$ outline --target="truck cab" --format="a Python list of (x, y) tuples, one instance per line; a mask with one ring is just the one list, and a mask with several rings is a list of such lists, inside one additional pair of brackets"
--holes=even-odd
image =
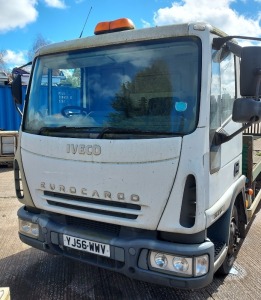
[[(19, 211), (19, 235), (22, 241), (41, 250), (66, 256), (123, 273), (129, 277), (179, 288), (200, 288), (210, 283), (217, 269), (228, 274), (235, 257), (235, 247), (239, 237), (244, 235), (244, 227), (247, 222), (245, 188), (246, 178), (242, 173), (242, 124), (249, 124), (259, 118), (250, 108), (242, 113), (242, 105), (247, 99), (241, 98), (239, 65), (241, 49), (234, 41), (217, 46), (214, 41), (227, 36), (219, 30), (205, 23), (182, 24), (137, 30), (127, 18), (111, 22), (103, 22), (96, 27), (95, 36), (45, 46), (36, 53), (27, 92), (18, 148), (14, 166), (17, 197), (24, 205)], [(54, 79), (58, 74), (63, 74), (58, 83)], [(19, 92), (13, 95), (19, 103)]]

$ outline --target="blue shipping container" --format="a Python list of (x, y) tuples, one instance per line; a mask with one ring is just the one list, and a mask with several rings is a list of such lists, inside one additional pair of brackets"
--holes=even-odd
[[(0, 130), (11, 131), (15, 130), (15, 131), (19, 129), (21, 121), (21, 117), (17, 110), (16, 110), (14, 102), (12, 97), (11, 88), (9, 85), (0, 85)], [(23, 95), (23, 99), (25, 98), (26, 88), (28, 87), (24, 86), (22, 91)]]

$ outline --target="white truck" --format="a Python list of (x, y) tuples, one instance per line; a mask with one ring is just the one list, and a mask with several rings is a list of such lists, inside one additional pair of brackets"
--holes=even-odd
[[(238, 241), (246, 235), (246, 227), (261, 197), (258, 193), (258, 173), (244, 174), (242, 154), (243, 144), (242, 132), (260, 119), (261, 114), (260, 91), (261, 47), (240, 47), (233, 38), (208, 24), (202, 23), (183, 24), (136, 30), (129, 19), (120, 19), (112, 22), (101, 22), (96, 27), (94, 36), (49, 45), (40, 49), (35, 56), (25, 102), (23, 118), (14, 165), (15, 182), (17, 197), (24, 206), (18, 211), (20, 239), (27, 244), (50, 253), (62, 255), (91, 264), (119, 272), (136, 279), (173, 287), (191, 289), (204, 287), (211, 282), (216, 271), (228, 274), (236, 257)], [(21, 83), (18, 76), (12, 86), (15, 103), (21, 103)], [(54, 69), (66, 74), (66, 83), (57, 85), (52, 83)], [(42, 78), (48, 74), (48, 83), (42, 84)], [(249, 134), (250, 141), (253, 145), (253, 138)]]

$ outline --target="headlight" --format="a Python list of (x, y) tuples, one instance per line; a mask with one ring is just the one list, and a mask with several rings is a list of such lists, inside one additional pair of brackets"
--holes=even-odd
[(189, 268), (189, 264), (187, 260), (185, 259), (187, 258), (179, 257), (175, 257), (173, 260), (173, 265), (174, 269), (178, 272), (187, 272)]
[(197, 277), (202, 276), (208, 273), (209, 267), (209, 257), (207, 254), (202, 256), (194, 257), (188, 257), (178, 256), (174, 254), (163, 253), (159, 252), (151, 251), (150, 254), (150, 268), (157, 271), (170, 274), (171, 273), (176, 276), (193, 277)]
[(162, 268), (166, 268), (168, 263), (168, 261), (165, 255), (161, 253), (157, 253), (159, 254), (156, 254), (155, 259), (155, 263), (158, 267)]
[(193, 265), (192, 258), (186, 257), (176, 256), (172, 254), (168, 254), (159, 252), (155, 252), (153, 250), (150, 254), (150, 263), (152, 267), (163, 271), (172, 272), (180, 276), (182, 275), (187, 276), (192, 276), (192, 271)]
[(31, 222), (19, 219), (19, 232), (23, 234), (34, 238), (38, 238), (39, 236), (39, 225)]

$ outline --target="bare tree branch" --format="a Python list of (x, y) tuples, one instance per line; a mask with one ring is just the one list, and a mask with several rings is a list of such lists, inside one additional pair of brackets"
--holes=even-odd
[(33, 58), (35, 54), (35, 53), (40, 47), (50, 44), (51, 42), (46, 39), (40, 34), (38, 34), (35, 39), (33, 43), (32, 47), (28, 52), (27, 56), (30, 61), (34, 59)]
[(6, 50), (0, 50), (0, 70), (1, 70), (5, 71), (6, 69), (6, 65), (4, 59), (5, 53), (6, 55)]

